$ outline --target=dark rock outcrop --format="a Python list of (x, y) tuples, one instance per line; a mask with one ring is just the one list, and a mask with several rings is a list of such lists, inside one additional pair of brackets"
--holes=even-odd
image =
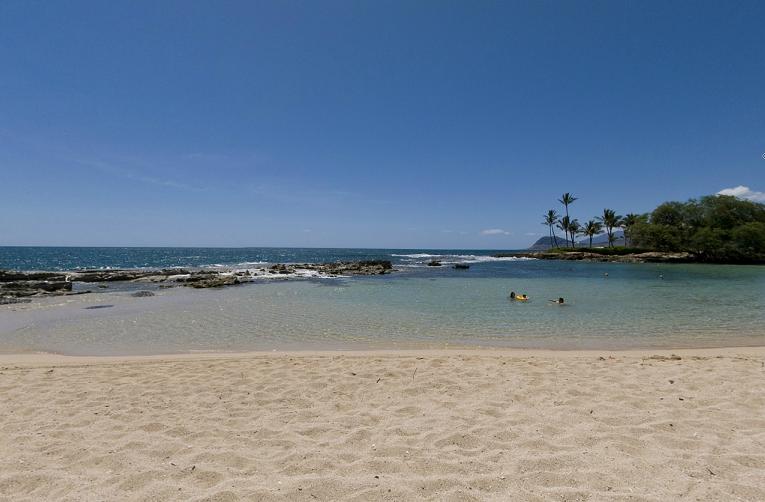
[(49, 293), (64, 293), (72, 290), (72, 283), (67, 281), (60, 280), (60, 281), (19, 280), (15, 281), (0, 282), (0, 297), (11, 298), (32, 296)]
[[(171, 287), (178, 285), (196, 288), (214, 288), (233, 285), (251, 281), (256, 277), (286, 275), (299, 275), (306, 270), (317, 272), (325, 276), (352, 275), (377, 275), (389, 273), (392, 269), (392, 262), (385, 260), (374, 260), (370, 261), (341, 262), (318, 264), (278, 264), (266, 269), (232, 271), (228, 270), (203, 270), (191, 271), (179, 268), (155, 270), (138, 269), (118, 270), (81, 270), (69, 272), (32, 272), (0, 271), (0, 299), (59, 294), (78, 294), (71, 291), (74, 282), (87, 283), (98, 283), (99, 288), (105, 288), (108, 282), (158, 283), (159, 288)], [(137, 291), (131, 296), (154, 296), (150, 291)]]
[(14, 304), (27, 303), (31, 303), (32, 300), (29, 298), (18, 298), (4, 297), (0, 297), (0, 305)]
[(0, 283), (19, 281), (30, 281), (34, 280), (43, 281), (65, 281), (67, 277), (67, 274), (58, 272), (23, 272), (0, 270)]
[(189, 281), (187, 280), (184, 285), (195, 288), (215, 288), (240, 284), (239, 278), (233, 275), (213, 275), (197, 280)]
[(132, 297), (152, 297), (156, 295), (152, 292), (143, 290), (144, 291), (138, 291), (131, 294)]
[(587, 251), (578, 251), (573, 250), (569, 251), (509, 253), (493, 255), (496, 257), (506, 257), (531, 258), (549, 260), (560, 260), (581, 261), (604, 262), (633, 263), (690, 263), (698, 261), (693, 254), (685, 252), (649, 252), (620, 254), (605, 254)]

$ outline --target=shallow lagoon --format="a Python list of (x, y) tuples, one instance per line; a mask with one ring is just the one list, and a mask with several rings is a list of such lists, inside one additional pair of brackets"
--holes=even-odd
[[(205, 351), (308, 349), (343, 349), (481, 346), (574, 349), (666, 348), (765, 345), (765, 267), (747, 266), (626, 264), (530, 260), (473, 263), (469, 270), (406, 266), (391, 276), (257, 283), (217, 290), (191, 290), (184, 288), (157, 290), (154, 297), (134, 298), (123, 288), (79, 296), (42, 299), (32, 304), (0, 306), (0, 352), (41, 351), (83, 355), (145, 354)], [(508, 301), (509, 291), (529, 293), (532, 301), (521, 303)], [(552, 305), (548, 300), (562, 296), (567, 300), (565, 306)], [(111, 308), (87, 309), (102, 304)]]

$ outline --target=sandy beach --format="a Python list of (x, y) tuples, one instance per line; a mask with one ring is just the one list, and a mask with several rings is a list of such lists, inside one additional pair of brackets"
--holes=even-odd
[(44, 355), (0, 356), (0, 497), (4, 500), (275, 500), (753, 500), (765, 500), (765, 348), (742, 348), (651, 352), (434, 351), (293, 353), (173, 356), (141, 358), (76, 358)]

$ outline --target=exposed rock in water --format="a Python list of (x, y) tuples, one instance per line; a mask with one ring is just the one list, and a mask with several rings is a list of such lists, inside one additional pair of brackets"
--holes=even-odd
[(693, 254), (685, 252), (653, 252), (631, 253), (619, 255), (615, 254), (611, 255), (588, 251), (573, 251), (543, 252), (534, 252), (499, 254), (493, 256), (498, 257), (519, 257), (552, 260), (590, 261), (601, 262), (640, 263), (689, 263), (697, 261)]
[(72, 280), (82, 282), (104, 282), (127, 281), (146, 280), (150, 282), (160, 282), (166, 280), (172, 276), (189, 274), (189, 270), (181, 269), (143, 270), (125, 270), (116, 269), (112, 270), (89, 270), (72, 272), (69, 276)]
[(43, 281), (65, 281), (67, 277), (67, 274), (58, 272), (21, 272), (0, 270), (0, 283), (20, 281), (30, 281), (34, 280)]
[(346, 262), (342, 262), (319, 264), (308, 264), (300, 265), (298, 268), (317, 271), (322, 273), (336, 275), (342, 275), (346, 274), (353, 275), (380, 275), (388, 273), (392, 270), (392, 265), (390, 261), (386, 260), (372, 260), (370, 261)]
[(48, 293), (64, 293), (72, 290), (72, 283), (67, 281), (47, 281), (25, 280), (16, 280), (18, 281), (0, 282), (0, 297), (22, 297), (31, 296)]
[(427, 266), (434, 267), (438, 267), (442, 266), (442, 264), (441, 262), (436, 260), (431, 260), (427, 265)]
[(152, 297), (156, 295), (152, 292), (143, 290), (144, 291), (138, 291), (131, 294), (132, 297)]
[[(272, 277), (280, 275), (306, 276), (305, 271), (312, 271), (322, 275), (332, 277), (342, 275), (376, 275), (388, 273), (392, 270), (392, 262), (385, 260), (374, 260), (370, 261), (344, 262), (317, 264), (280, 264), (271, 266), (268, 270), (261, 268), (255, 274), (251, 271), (209, 270), (190, 271), (185, 269), (139, 270), (83, 270), (68, 272), (32, 272), (0, 271), (0, 299), (59, 294), (72, 294), (72, 286), (74, 282), (89, 283), (99, 283), (98, 288), (107, 288), (105, 283), (118, 282), (159, 283), (160, 288), (171, 287), (178, 285), (197, 288), (213, 288), (239, 284), (251, 281), (259, 277)], [(138, 291), (131, 296), (154, 296), (151, 291)]]
[(32, 300), (29, 298), (18, 298), (4, 297), (0, 297), (0, 305), (13, 304), (27, 303), (31, 303)]
[(214, 288), (240, 284), (240, 280), (236, 276), (230, 275), (217, 275), (190, 281), (186, 279), (185, 285), (195, 288)]

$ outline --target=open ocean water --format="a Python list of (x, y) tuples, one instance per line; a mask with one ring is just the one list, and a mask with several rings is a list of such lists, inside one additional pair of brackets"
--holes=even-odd
[[(327, 262), (341, 260), (390, 259), (399, 272), (384, 276), (260, 282), (217, 290), (155, 289), (156, 297), (131, 298), (131, 288), (150, 289), (145, 285), (115, 285), (88, 295), (39, 299), (30, 304), (0, 306), (0, 352), (40, 351), (84, 355), (115, 355), (218, 351), (305, 349), (436, 348), (464, 346), (581, 349), (666, 348), (765, 345), (765, 267), (747, 266), (594, 263), (493, 258), (494, 251), (434, 250), (243, 248), (48, 248), (0, 247), (0, 268), (31, 270), (67, 270), (80, 268), (187, 267), (259, 267), (271, 263)], [(529, 294), (532, 300), (523, 304), (507, 300), (510, 290)], [(552, 305), (547, 299), (565, 297), (565, 306)], [(441, 260), (444, 267), (426, 267), (431, 258)], [(453, 263), (468, 263), (469, 270), (452, 269)]]

